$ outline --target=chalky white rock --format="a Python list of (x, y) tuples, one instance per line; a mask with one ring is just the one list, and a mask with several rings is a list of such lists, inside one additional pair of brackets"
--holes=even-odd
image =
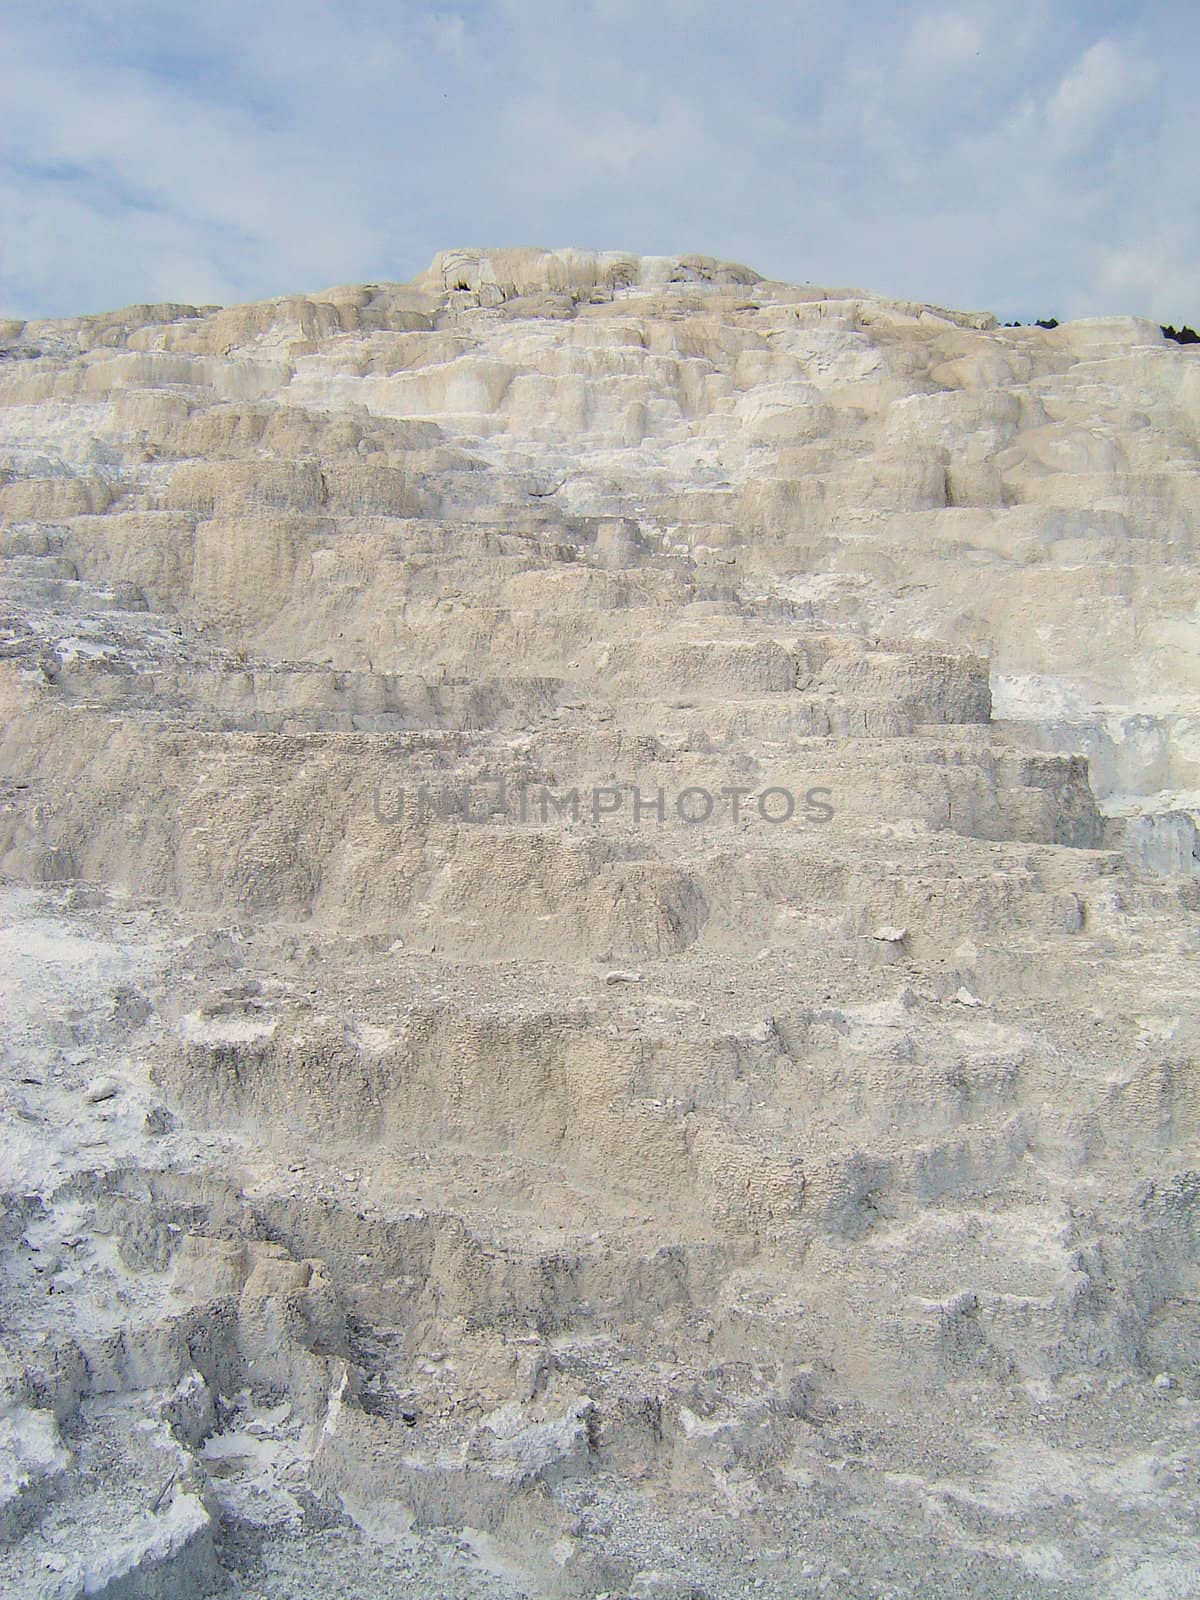
[(510, 1596), (684, 1595), (1181, 1596), (1200, 1590), (1194, 1535), (1200, 1186), (1196, 1173), (1200, 754), (1200, 356), (1136, 317), (1031, 328), (851, 290), (787, 285), (703, 256), (451, 250), (411, 284), (364, 284), (239, 307), (136, 306), (101, 317), (0, 326), (0, 1541), (13, 1595)]

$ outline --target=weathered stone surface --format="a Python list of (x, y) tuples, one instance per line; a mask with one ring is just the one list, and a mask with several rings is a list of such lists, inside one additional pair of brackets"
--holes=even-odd
[(727, 262), (580, 251), (446, 251), (421, 278), (227, 308), (152, 307), (0, 331), (0, 1539), (15, 1595), (380, 1596), (1186, 1596), (1200, 1589), (1194, 1541), (1200, 1220), (1197, 961), (1200, 789), (1200, 356), (1133, 317), (1033, 329), (853, 291), (772, 283)]

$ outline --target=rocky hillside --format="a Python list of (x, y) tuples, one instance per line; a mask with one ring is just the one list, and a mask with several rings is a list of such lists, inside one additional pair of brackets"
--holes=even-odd
[(1200, 951), (1200, 353), (1131, 318), (1029, 328), (853, 291), (782, 285), (707, 258), (461, 250), (416, 279), (228, 308), (138, 306), (102, 317), (0, 326), (0, 1554), (19, 1596), (550, 1597), (1165, 1597), (1200, 1589), (1194, 1490), (1200, 1467), (1200, 1214), (1197, 956)]

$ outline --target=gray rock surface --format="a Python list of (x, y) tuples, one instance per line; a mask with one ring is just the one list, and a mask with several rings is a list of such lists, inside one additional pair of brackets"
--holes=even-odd
[(5, 326), (0, 379), (0, 1562), (16, 1596), (511, 1597), (1190, 1597), (1200, 1589), (1195, 1519), (1200, 1383), (1197, 1014), (1200, 776), (1200, 356), (1133, 318), (1033, 329), (853, 291), (781, 285), (712, 259), (537, 251), (447, 252), (419, 279), (228, 308), (145, 306), (73, 321)]

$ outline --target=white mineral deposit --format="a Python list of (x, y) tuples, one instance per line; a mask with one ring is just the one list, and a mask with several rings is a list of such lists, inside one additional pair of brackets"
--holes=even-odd
[(1032, 328), (851, 289), (789, 286), (717, 259), (533, 250), (447, 251), (421, 277), (220, 308), (143, 304), (105, 315), (0, 326), (0, 1587), (15, 1600), (375, 1600), (816, 1600), (1186, 1600), (1200, 1592), (1200, 1078), (1200, 351), (1124, 316)]

